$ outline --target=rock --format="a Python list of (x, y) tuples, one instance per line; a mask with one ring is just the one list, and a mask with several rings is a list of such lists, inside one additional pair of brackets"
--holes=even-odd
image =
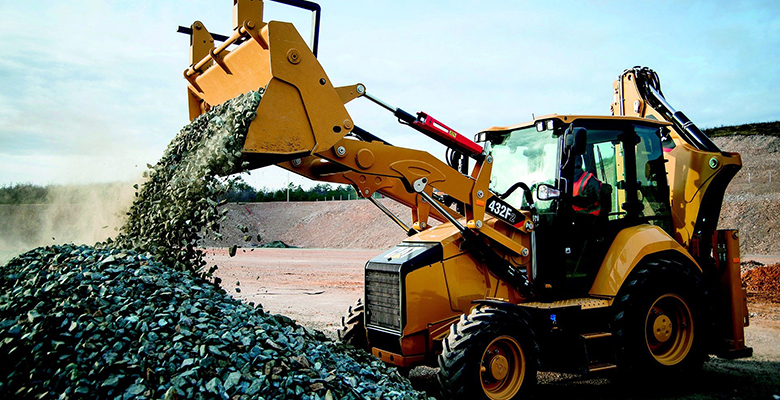
[[(218, 286), (192, 272), (174, 270), (157, 261), (152, 255), (126, 250), (127, 255), (109, 264), (101, 262), (116, 249), (63, 245), (35, 249), (21, 255), (0, 268), (0, 380), (0, 398), (32, 399), (57, 393), (69, 398), (119, 399), (209, 397), (226, 399), (263, 398), (323, 399), (329, 396), (335, 399), (383, 398), (392, 399), (426, 399), (425, 395), (412, 389), (410, 383), (380, 361), (363, 352), (339, 343), (330, 342), (321, 332), (305, 329), (286, 317), (267, 313), (233, 298)], [(57, 262), (63, 254), (73, 255), (63, 262)]]
[(210, 231), (218, 234), (222, 214), (218, 208), (231, 185), (240, 178), (234, 177), (225, 180), (220, 177), (244, 171), (239, 161), (245, 137), (263, 93), (263, 89), (236, 97), (215, 107), (185, 126), (171, 142), (160, 160), (147, 171), (148, 180), (143, 184), (129, 212), (127, 221), (115, 239), (108, 245), (116, 249), (133, 249), (155, 255), (157, 260), (178, 270), (189, 269), (204, 276), (209, 275), (209, 271), (203, 271), (204, 264), (203, 253), (198, 247), (198, 240)]
[[(15, 258), (0, 269), (0, 398), (47, 399), (56, 393), (61, 399), (76, 398), (112, 399), (207, 398), (234, 399), (260, 398), (335, 399), (381, 398), (396, 399), (422, 399), (426, 396), (412, 389), (410, 383), (380, 361), (356, 349), (328, 341), (322, 333), (304, 329), (287, 317), (267, 314), (261, 308), (241, 303), (219, 287), (219, 279), (208, 280), (213, 270), (204, 271), (203, 252), (196, 247), (199, 239), (210, 231), (217, 236), (224, 213), (219, 208), (234, 178), (218, 178), (242, 171), (241, 152), (244, 138), (263, 93), (250, 92), (213, 108), (187, 126), (172, 140), (160, 161), (147, 171), (147, 181), (143, 184), (118, 236), (94, 247), (69, 245), (36, 248)], [(247, 235), (249, 229), (241, 224), (238, 229)], [(235, 256), (236, 245), (229, 254)]]

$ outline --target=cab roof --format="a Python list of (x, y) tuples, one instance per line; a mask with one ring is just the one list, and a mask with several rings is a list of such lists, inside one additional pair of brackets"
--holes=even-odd
[(551, 114), (537, 117), (534, 120), (514, 125), (506, 126), (502, 127), (496, 126), (483, 130), (483, 132), (500, 131), (507, 131), (525, 128), (534, 126), (537, 122), (555, 119), (567, 124), (571, 123), (577, 120), (587, 120), (621, 121), (633, 121), (640, 122), (644, 124), (648, 124), (660, 126), (668, 126), (672, 125), (671, 123), (652, 119), (626, 116), (605, 116), (601, 115), (597, 116), (593, 115), (566, 115)]

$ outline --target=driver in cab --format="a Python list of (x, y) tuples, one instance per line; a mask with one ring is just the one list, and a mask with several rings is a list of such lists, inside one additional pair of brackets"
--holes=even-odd
[[(610, 185), (604, 184), (592, 173), (583, 168), (582, 156), (577, 155), (575, 159), (573, 192), (572, 205), (575, 212), (582, 214), (588, 214), (596, 216), (601, 215), (602, 209), (601, 199), (604, 194), (612, 193)], [(605, 214), (610, 211), (606, 210)]]

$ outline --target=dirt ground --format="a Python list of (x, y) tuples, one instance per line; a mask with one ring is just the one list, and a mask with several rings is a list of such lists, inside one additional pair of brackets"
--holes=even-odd
[(266, 311), (285, 315), (306, 326), (321, 330), (332, 338), (336, 338), (336, 332), (340, 326), (340, 318), (363, 293), (363, 268), (367, 260), (383, 252), (379, 250), (310, 249), (288, 249), (257, 248), (253, 249), (238, 249), (235, 257), (229, 258), (226, 249), (209, 249), (206, 259), (209, 265), (218, 265), (215, 275), (222, 279), (222, 287), (238, 299), (262, 305)]
[[(323, 331), (334, 339), (343, 314), (362, 294), (364, 263), (383, 250), (308, 249), (240, 249), (234, 258), (229, 258), (225, 249), (208, 250), (208, 262), (220, 266), (215, 275), (223, 279), (222, 286), (236, 297), (248, 302), (260, 303), (267, 312), (285, 314), (303, 325)], [(752, 358), (737, 360), (711, 359), (698, 375), (681, 377), (678, 381), (642, 382), (647, 386), (639, 389), (634, 381), (629, 388), (607, 377), (586, 378), (576, 375), (540, 373), (536, 398), (600, 399), (775, 399), (773, 395), (780, 395), (780, 304), (767, 303), (750, 296), (749, 305), (751, 324), (746, 329), (746, 341), (755, 350)], [(435, 395), (434, 370), (417, 368), (412, 374), (414, 384), (421, 389), (429, 389), (430, 395)], [(777, 258), (763, 257), (761, 263), (771, 262)]]

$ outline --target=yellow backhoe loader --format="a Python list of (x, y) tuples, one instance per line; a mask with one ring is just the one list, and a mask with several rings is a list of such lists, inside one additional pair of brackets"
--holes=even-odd
[[(313, 36), (308, 45), (290, 22), (264, 21), (262, 1), (234, 0), (234, 30), (230, 36), (211, 35), (200, 21), (179, 30), (191, 35), (191, 63), (184, 73), (188, 86), (190, 117), (194, 119), (212, 107), (249, 90), (265, 89), (242, 151), (251, 169), (275, 165), (315, 180), (346, 184), (374, 203), (408, 233), (408, 239), (366, 263), (364, 296), (343, 321), (341, 338), (402, 369), (426, 364), (440, 367), (439, 378), (445, 396), (462, 399), (518, 399), (535, 384), (537, 370), (591, 373), (614, 369), (637, 374), (685, 373), (698, 367), (710, 355), (729, 358), (749, 357), (753, 351), (744, 343), (744, 328), (748, 323), (744, 290), (741, 284), (738, 231), (716, 229), (724, 191), (741, 166), (740, 154), (723, 152), (663, 96), (656, 73), (640, 66), (625, 71), (615, 80), (612, 116), (548, 115), (518, 125), (485, 129), (471, 141), (426, 113), (412, 115), (369, 94), (363, 84), (335, 87), (316, 58), (320, 9), (315, 3), (297, 0), (278, 1), (313, 11)], [(395, 146), (357, 126), (343, 105), (362, 97), (388, 110), (403, 124), (439, 141), (448, 148), (445, 162), (424, 151)], [(376, 192), (411, 207), (410, 227), (372, 198)], [(431, 228), (429, 218), (444, 222)]]

